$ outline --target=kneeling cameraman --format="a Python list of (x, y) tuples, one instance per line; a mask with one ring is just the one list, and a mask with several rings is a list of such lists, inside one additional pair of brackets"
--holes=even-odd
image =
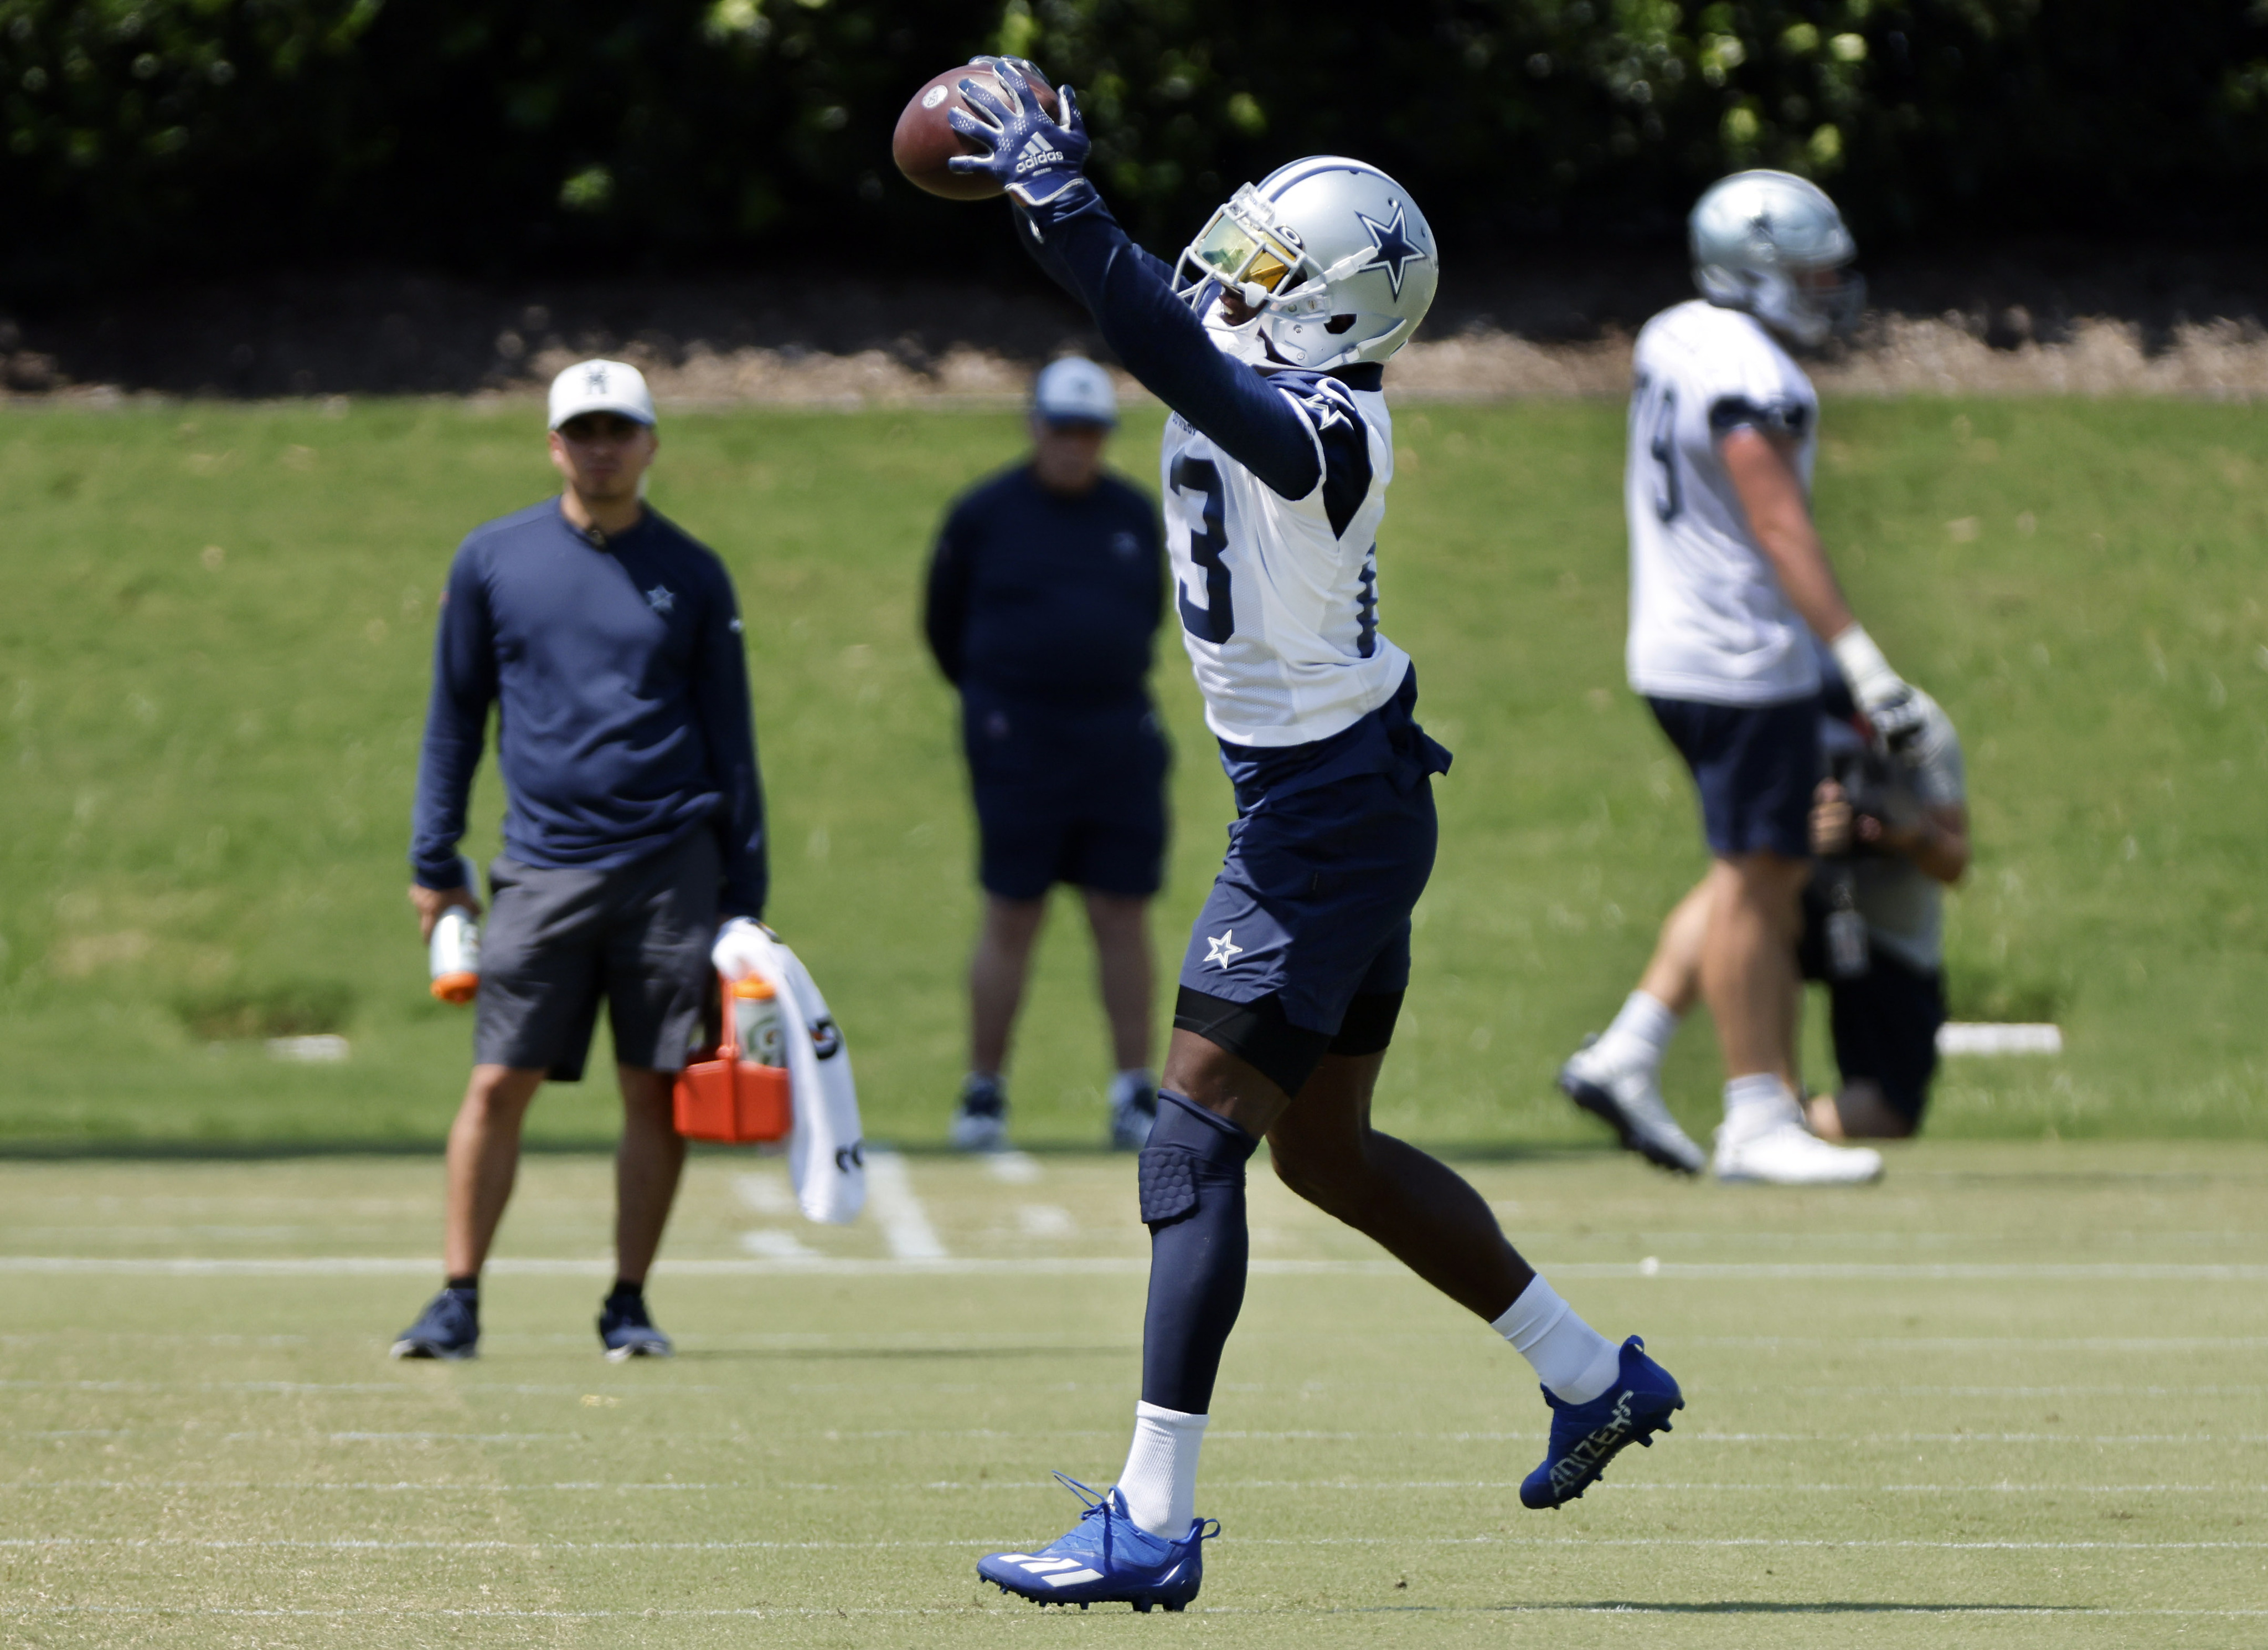
[(1824, 684), (1822, 744), (1830, 775), (1816, 786), (1809, 827), (1818, 870), (1805, 892), (1800, 962), (1804, 978), (1826, 983), (1841, 1091), (1808, 1101), (1807, 1120), (1824, 1139), (1904, 1138), (1917, 1131), (1937, 1064), (1936, 1034), (1946, 1017), (1942, 947), (1942, 887), (1959, 881), (1970, 859), (1963, 758), (1956, 733), (1940, 707), (1917, 690), (1922, 713), (1889, 750), (1873, 735), (1837, 678)]

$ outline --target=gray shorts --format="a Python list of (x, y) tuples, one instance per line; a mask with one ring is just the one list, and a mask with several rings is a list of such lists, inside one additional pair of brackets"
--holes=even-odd
[(704, 1041), (703, 1023), (712, 994), (711, 953), (717, 931), (721, 861), (714, 833), (704, 825), (669, 848), (628, 866), (611, 868), (538, 867), (501, 856), (490, 864), (492, 901), (482, 934), (475, 1035), (476, 1062), (547, 1071), (554, 1081), (580, 1080), (601, 995), (608, 1000), (616, 1061), (628, 1066), (675, 1072)]

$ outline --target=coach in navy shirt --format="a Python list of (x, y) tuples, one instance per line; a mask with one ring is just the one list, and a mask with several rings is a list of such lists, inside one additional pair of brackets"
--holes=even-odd
[(1152, 972), (1146, 910), (1160, 882), (1167, 835), (1164, 786), (1169, 752), (1145, 686), (1163, 605), (1164, 566), (1156, 509), (1141, 492), (1101, 468), (1102, 450), (1117, 416), (1109, 376), (1092, 362), (1067, 357), (1044, 370), (1035, 390), (1031, 460), (964, 494), (948, 513), (929, 569), (924, 630), (939, 667), (961, 694), (963, 733), (982, 842), (980, 879), (988, 898), (970, 971), (971, 1061), (951, 1133), (963, 1150), (1002, 1149), (1007, 1144), (1004, 1067), (1049, 889), (1059, 881), (1080, 889), (1094, 934), (1116, 1071), (1111, 1091), (1111, 1138), (1123, 1149), (1140, 1146), (1156, 1114), (1151, 1062)]
[(478, 1277), (513, 1184), (523, 1116), (544, 1079), (579, 1080), (600, 998), (607, 999), (625, 1116), (617, 1166), (617, 1282), (603, 1306), (598, 1330), (609, 1358), (667, 1354), (671, 1345), (647, 1315), (642, 1290), (673, 1201), (685, 1152), (672, 1117), (673, 1078), (703, 1035), (720, 922), (760, 918), (766, 894), (765, 836), (740, 620), (729, 577), (715, 555), (643, 504), (644, 479), (658, 447), (652, 400), (640, 373), (622, 363), (593, 360), (567, 369), (551, 387), (549, 455), (566, 483), (560, 496), (475, 529), (456, 553), (443, 600), (414, 819), (412, 897), (426, 935), (449, 905), (481, 909), (457, 848), (492, 705), (507, 803), (504, 854), (490, 866), (492, 910), (483, 939), (473, 1074), (448, 1143), (446, 1286), (393, 1348), (396, 1356), (467, 1358), (478, 1343)]

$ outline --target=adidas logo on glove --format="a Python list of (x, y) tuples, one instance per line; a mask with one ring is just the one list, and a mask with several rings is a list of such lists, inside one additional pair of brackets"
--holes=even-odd
[(1033, 133), (1017, 157), (1014, 170), (1019, 176), (1042, 166), (1064, 161), (1064, 153), (1054, 148), (1039, 133)]

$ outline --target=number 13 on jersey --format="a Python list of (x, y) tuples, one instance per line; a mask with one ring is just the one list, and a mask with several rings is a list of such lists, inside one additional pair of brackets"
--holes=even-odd
[[(1223, 557), (1228, 543), (1225, 523), (1225, 489), (1214, 461), (1182, 453), (1174, 459), (1170, 471), (1174, 541), (1186, 537), (1190, 570), (1185, 571), (1177, 554), (1174, 569), (1178, 611), (1186, 631), (1202, 640), (1218, 645), (1230, 641), (1235, 630), (1231, 572)], [(1191, 571), (1203, 576), (1202, 601), (1192, 600)]]

